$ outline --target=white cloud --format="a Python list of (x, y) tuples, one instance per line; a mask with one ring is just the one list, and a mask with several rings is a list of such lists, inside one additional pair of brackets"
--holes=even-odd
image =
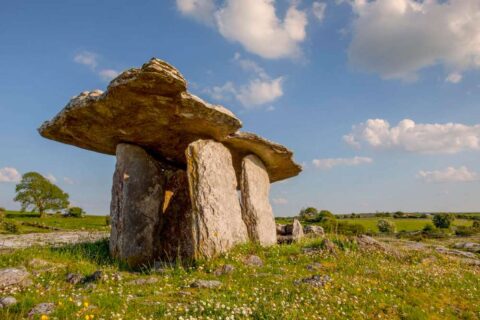
[(278, 205), (284, 205), (288, 204), (288, 200), (285, 198), (273, 198), (272, 201), (273, 204)]
[(368, 157), (362, 157), (356, 156), (352, 158), (335, 158), (315, 159), (311, 162), (315, 167), (320, 169), (327, 170), (332, 168), (336, 166), (356, 166), (364, 164), (369, 164), (373, 162), (373, 159)]
[(50, 173), (46, 175), (43, 176), (52, 183), (56, 183), (57, 182), (57, 178), (52, 174)]
[(441, 170), (429, 171), (420, 171), (417, 176), (419, 178), (429, 183), (457, 182), (469, 182), (478, 180), (478, 176), (476, 172), (470, 171), (467, 167), (463, 166), (458, 168), (453, 167), (449, 167), (445, 169)]
[(104, 70), (100, 70), (98, 73), (101, 79), (105, 81), (109, 81), (118, 76), (119, 74), (119, 72), (115, 70), (111, 69), (102, 69)]
[(74, 62), (84, 65), (88, 67), (94, 71), (98, 64), (97, 58), (98, 58), (97, 54), (88, 51), (84, 51), (79, 53), (74, 56)]
[(295, 0), (289, 7), (283, 20), (277, 16), (274, 0), (226, 0), (222, 7), (216, 7), (214, 0), (176, 0), (178, 10), (183, 14), (200, 21), (215, 25), (222, 36), (231, 41), (240, 43), (247, 51), (270, 59), (299, 56), (301, 51), (298, 45), (306, 39), (307, 13), (297, 9)]
[(445, 80), (447, 82), (451, 83), (456, 84), (462, 81), (463, 75), (459, 73), (453, 72), (454, 73), (450, 73)]
[(201, 22), (209, 24), (213, 24), (214, 18), (215, 4), (213, 0), (176, 0), (177, 7), (180, 12), (185, 16), (189, 16)]
[(118, 76), (119, 72), (115, 70), (111, 69), (102, 69), (97, 71), (98, 64), (99, 66), (98, 59), (98, 54), (91, 52), (87, 51), (83, 51), (74, 56), (74, 62), (81, 64), (89, 68), (98, 75), (101, 79), (105, 81), (109, 81)]
[[(242, 58), (240, 54), (236, 53), (233, 60), (236, 63), (244, 70), (253, 74), (253, 78), (246, 84), (239, 86), (230, 81), (221, 86), (216, 86), (205, 91), (212, 97), (217, 100), (223, 100), (227, 101), (233, 98), (237, 100), (246, 108), (254, 108), (274, 101), (283, 95), (283, 85), (284, 79), (283, 77), (279, 77), (272, 79), (258, 64), (251, 60)], [(269, 110), (272, 111), (273, 106), (269, 106)]]
[(398, 149), (410, 152), (425, 153), (443, 153), (452, 154), (468, 150), (480, 150), (480, 125), (476, 125), (470, 126), (462, 124), (453, 123), (439, 124), (417, 124), (413, 121), (409, 119), (402, 120), (395, 127), (391, 127), (387, 120), (379, 119), (369, 119), (368, 121), (354, 126), (351, 133), (344, 136), (344, 140), (349, 144), (359, 148), (365, 145), (373, 148), (382, 149)]
[(447, 69), (459, 72), (472, 68), (480, 68), (480, 0), (427, 0), (423, 1), (411, 0), (377, 0), (373, 1), (359, 0), (351, 0), (350, 2), (356, 15), (353, 25), (353, 37), (349, 50), (349, 59), (351, 64), (367, 71), (380, 74), (383, 78), (390, 79), (394, 78), (406, 80), (415, 80), (417, 76), (417, 71), (426, 67), (441, 64)]
[(318, 20), (318, 21), (322, 22), (324, 19), (327, 6), (327, 4), (323, 2), (315, 1), (312, 5), (312, 10), (313, 14)]
[(0, 182), (19, 182), (21, 179), (21, 175), (15, 168), (11, 167), (5, 167), (0, 169)]
[(252, 80), (246, 85), (241, 87), (239, 92), (236, 93), (236, 98), (246, 107), (253, 107), (261, 105), (272, 102), (283, 95), (283, 91), (282, 87), (283, 77), (279, 77), (271, 80), (266, 80), (256, 79)]
[(73, 185), (74, 183), (73, 179), (72, 179), (68, 177), (64, 177), (63, 180), (64, 182), (70, 185)]

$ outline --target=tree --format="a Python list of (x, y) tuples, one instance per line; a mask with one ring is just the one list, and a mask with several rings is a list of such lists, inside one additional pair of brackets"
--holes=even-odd
[(317, 216), (318, 212), (316, 208), (312, 207), (309, 207), (301, 210), (299, 215), (302, 220), (309, 220), (313, 219)]
[(40, 213), (40, 217), (44, 217), (46, 211), (53, 210), (62, 210), (68, 207), (69, 203), (69, 195), (63, 191), (57, 186), (37, 172), (28, 172), (23, 175), (20, 183), (16, 185), (16, 196), (13, 201), (20, 202), (22, 211), (24, 211), (30, 208), (34, 211), (38, 211)]
[(326, 210), (322, 210), (317, 214), (316, 219), (316, 221), (321, 222), (330, 219), (336, 219), (336, 218), (330, 211)]
[(433, 222), (436, 227), (439, 228), (448, 229), (453, 221), (455, 220), (454, 216), (450, 214), (436, 214), (433, 218)]
[(392, 222), (387, 220), (381, 219), (377, 221), (377, 226), (380, 232), (385, 233), (394, 233), (395, 231), (395, 224)]

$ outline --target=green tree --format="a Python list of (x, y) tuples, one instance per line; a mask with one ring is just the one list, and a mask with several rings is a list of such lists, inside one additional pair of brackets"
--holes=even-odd
[(453, 215), (449, 214), (436, 214), (433, 218), (433, 222), (434, 224), (437, 228), (448, 229), (455, 218)]
[(63, 191), (58, 187), (40, 174), (35, 172), (28, 172), (23, 175), (20, 183), (16, 185), (16, 196), (13, 201), (20, 202), (22, 211), (24, 211), (30, 208), (34, 211), (38, 211), (40, 213), (40, 217), (44, 217), (46, 211), (53, 210), (62, 210), (68, 207), (69, 203), (69, 195)]
[(312, 207), (308, 207), (301, 210), (299, 215), (302, 220), (309, 220), (313, 219), (317, 216), (318, 212), (316, 208)]
[(336, 219), (336, 218), (330, 211), (326, 210), (321, 210), (317, 215), (315, 220), (319, 222), (321, 222), (330, 219)]

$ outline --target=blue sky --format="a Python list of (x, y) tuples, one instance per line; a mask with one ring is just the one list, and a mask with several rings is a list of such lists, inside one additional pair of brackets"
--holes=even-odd
[(105, 89), (110, 79), (127, 68), (139, 66), (153, 56), (177, 66), (189, 83), (189, 90), (208, 101), (225, 105), (242, 119), (245, 131), (252, 131), (292, 148), (298, 162), (304, 164), (304, 172), (298, 177), (272, 185), (271, 198), (276, 215), (295, 215), (302, 207), (313, 206), (341, 213), (403, 210), (408, 211), (480, 211), (480, 4), (478, 0), (422, 1), (405, 0), (343, 1), (234, 0), (120, 1), (7, 1), (2, 2), (0, 11), (0, 207), (19, 208), (13, 201), (15, 184), (21, 174), (30, 171), (39, 171), (70, 193), (72, 204), (83, 206), (89, 213), (108, 214), (111, 183), (115, 162), (114, 157), (87, 151), (41, 138), (35, 129), (62, 109), (70, 98), (86, 90)]

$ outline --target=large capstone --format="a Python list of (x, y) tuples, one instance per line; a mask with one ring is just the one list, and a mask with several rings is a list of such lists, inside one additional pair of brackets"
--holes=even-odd
[(220, 143), (210, 140), (199, 140), (189, 145), (186, 152), (187, 164), (187, 170), (193, 214), (194, 226), (195, 256), (208, 258), (227, 251), (238, 243), (243, 243), (248, 241), (247, 229), (243, 221), (237, 191), (237, 182), (230, 152), (227, 148)]
[(172, 167), (155, 159), (140, 147), (128, 144), (119, 144), (116, 149), (117, 163), (113, 179), (111, 209), (111, 227), (110, 248), (111, 254), (133, 266), (151, 263), (156, 254), (159, 234), (159, 229), (162, 225), (162, 214), (167, 178), (175, 171)]
[(244, 158), (242, 163), (241, 186), (242, 212), (243, 219), (246, 225), (250, 239), (263, 245), (271, 245), (276, 244), (277, 240), (276, 233), (276, 226), (271, 206), (269, 200), (270, 183), (268, 174), (262, 161), (256, 155), (249, 155)]

